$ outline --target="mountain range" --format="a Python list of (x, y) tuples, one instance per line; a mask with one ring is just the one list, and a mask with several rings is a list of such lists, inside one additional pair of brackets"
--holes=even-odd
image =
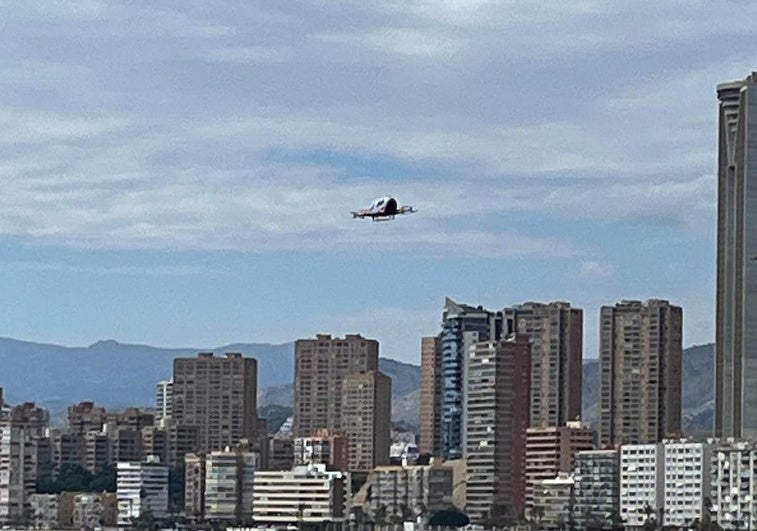
[[(153, 406), (155, 401), (155, 384), (160, 380), (170, 378), (175, 357), (194, 357), (199, 352), (238, 352), (258, 359), (259, 406), (291, 406), (293, 401), (294, 343), (273, 344), (238, 343), (208, 348), (161, 348), (143, 345), (122, 344), (111, 340), (99, 341), (87, 347), (69, 347), (0, 338), (0, 387), (4, 388), (6, 402), (14, 404), (26, 401), (34, 401), (50, 410), (54, 421), (63, 422), (67, 405), (90, 399), (109, 408), (121, 408), (127, 406)], [(685, 348), (683, 359), (683, 391), (684, 427), (686, 433), (707, 434), (711, 424), (713, 396), (713, 344)], [(417, 427), (419, 419), (420, 366), (383, 358), (380, 362), (380, 370), (392, 378), (393, 419)], [(598, 360), (584, 361), (583, 392), (583, 418), (593, 424), (598, 415)]]

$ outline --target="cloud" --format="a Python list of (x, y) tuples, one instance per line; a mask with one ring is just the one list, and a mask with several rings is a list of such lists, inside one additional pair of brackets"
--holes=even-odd
[(580, 274), (590, 280), (596, 280), (611, 277), (614, 272), (614, 267), (610, 264), (592, 260), (582, 262), (580, 266)]
[(223, 63), (242, 64), (271, 64), (288, 62), (292, 59), (292, 55), (291, 51), (285, 48), (267, 47), (256, 47), (225, 47), (212, 49), (207, 55), (210, 60)]

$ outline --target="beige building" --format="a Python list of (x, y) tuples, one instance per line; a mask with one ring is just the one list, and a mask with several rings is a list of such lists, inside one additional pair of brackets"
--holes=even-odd
[(55, 529), (60, 527), (59, 516), (59, 496), (56, 494), (33, 494), (29, 496), (29, 509), (31, 516), (31, 526), (35, 529)]
[(368, 471), (380, 465), (388, 464), (391, 441), (391, 379), (378, 371), (350, 374), (344, 377), (342, 385), (342, 419), (341, 428), (347, 439), (347, 466), (350, 471), (356, 470)]
[(86, 401), (68, 407), (67, 420), (67, 431), (72, 434), (78, 435), (82, 437), (90, 432), (101, 432), (104, 424), (108, 421), (108, 415), (105, 408), (96, 406), (94, 402)]
[(658, 442), (667, 437), (678, 437), (681, 432), (682, 322), (682, 309), (665, 300), (653, 300), (645, 301), (623, 301), (613, 306), (602, 306), (600, 326), (600, 404), (599, 437), (601, 446), (620, 444), (640, 444)]
[(254, 483), (253, 518), (256, 524), (283, 526), (291, 525), (295, 526), (304, 524), (337, 526), (345, 521), (345, 490), (349, 476), (342, 472), (327, 472), (325, 465), (313, 465), (308, 467), (296, 467), (290, 471), (269, 471), (256, 473)]
[(205, 451), (221, 450), (228, 446), (233, 446), (243, 439), (255, 440), (256, 435), (257, 419), (257, 361), (252, 358), (246, 358), (238, 353), (228, 353), (222, 357), (217, 357), (210, 353), (201, 353), (195, 358), (178, 358), (174, 360), (174, 369), (172, 395), (172, 418), (180, 425), (198, 426), (198, 450)]
[(439, 428), (441, 421), (441, 362), (442, 358), (440, 336), (432, 337), (423, 337), (421, 343), (421, 384), (420, 407), (420, 453), (441, 456), (441, 436)]
[(367, 339), (357, 334), (347, 335), (343, 338), (333, 338), (329, 335), (318, 334), (315, 339), (302, 339), (297, 341), (295, 347), (295, 384), (294, 437), (310, 437), (322, 429), (343, 433), (347, 439), (347, 462), (350, 469), (368, 471), (378, 465), (388, 463), (389, 457), (391, 409), (391, 379), (378, 371), (379, 357), (379, 343), (375, 340)]
[(513, 517), (523, 516), (525, 500), (525, 444), (530, 415), (529, 396), (531, 362), (530, 357), (530, 344), (528, 338), (515, 336), (507, 340), (475, 343), (466, 353), (466, 404), (465, 457), (467, 462), (466, 511), (473, 523), (481, 523), (488, 515), (495, 504), (501, 504), (510, 508)]
[(526, 433), (525, 471), (526, 477), (526, 505), (527, 509), (534, 506), (534, 494), (536, 486), (541, 481), (554, 479), (560, 474), (570, 474), (574, 467), (576, 454), (580, 451), (593, 450), (593, 432), (586, 426), (577, 421), (558, 427), (545, 427), (529, 428)]
[(117, 499), (115, 493), (78, 493), (73, 496), (72, 519), (72, 525), (75, 529), (86, 530), (92, 530), (108, 526), (115, 526), (117, 519)]
[(566, 302), (553, 302), (548, 304), (529, 302), (503, 310), (505, 333), (523, 335), (530, 339), (532, 366), (531, 372), (530, 425), (534, 427), (561, 426), (570, 421), (577, 420), (581, 416), (582, 385), (583, 313), (581, 309), (573, 308)]
[(295, 387), (294, 424), (293, 433), (295, 437), (309, 437), (316, 431), (322, 429), (337, 430), (341, 429), (342, 396), (340, 392), (345, 375), (378, 371), (379, 357), (379, 341), (364, 338), (358, 334), (349, 334), (342, 338), (334, 338), (330, 335), (318, 334), (315, 339), (300, 339), (295, 342)]

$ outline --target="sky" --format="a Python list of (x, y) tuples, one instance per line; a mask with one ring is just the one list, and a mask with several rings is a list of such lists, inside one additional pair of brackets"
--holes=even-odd
[[(0, 336), (82, 346), (103, 339), (166, 346), (210, 347), (239, 341), (280, 343), (320, 333), (360, 333), (380, 340), (382, 356), (418, 363), (421, 336), (438, 333), (445, 296), (494, 309), (529, 301), (567, 300), (584, 311), (584, 357), (597, 357), (599, 307), (625, 299), (666, 298), (683, 307), (685, 346), (713, 341), (714, 319), (717, 105), (715, 84), (749, 75), (755, 64), (757, 2), (716, 0), (654, 1), (338, 0), (0, 1), (0, 286)], [(419, 211), (387, 224), (351, 219), (349, 213), (387, 194)]]

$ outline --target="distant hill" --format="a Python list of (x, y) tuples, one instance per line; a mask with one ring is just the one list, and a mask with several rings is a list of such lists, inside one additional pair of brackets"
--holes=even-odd
[[(49, 409), (54, 418), (61, 420), (68, 405), (84, 400), (92, 400), (109, 408), (119, 408), (127, 405), (150, 406), (154, 404), (155, 383), (171, 376), (173, 358), (185, 356), (194, 357), (200, 351), (239, 352), (257, 359), (259, 370), (259, 406), (281, 406), (288, 409), (293, 405), (294, 343), (280, 345), (239, 343), (210, 348), (202, 347), (169, 349), (140, 345), (121, 344), (114, 341), (100, 341), (88, 347), (66, 347), (0, 338), (0, 387), (4, 387), (7, 403), (34, 401)], [(714, 344), (685, 348), (683, 359), (683, 390), (684, 428), (686, 433), (709, 434), (712, 416)], [(382, 358), (379, 369), (392, 378), (393, 419), (417, 427), (419, 420), (420, 366)], [(595, 426), (598, 413), (598, 360), (585, 360), (583, 376), (583, 418)], [(277, 419), (286, 410), (268, 407), (267, 412), (275, 412)]]

